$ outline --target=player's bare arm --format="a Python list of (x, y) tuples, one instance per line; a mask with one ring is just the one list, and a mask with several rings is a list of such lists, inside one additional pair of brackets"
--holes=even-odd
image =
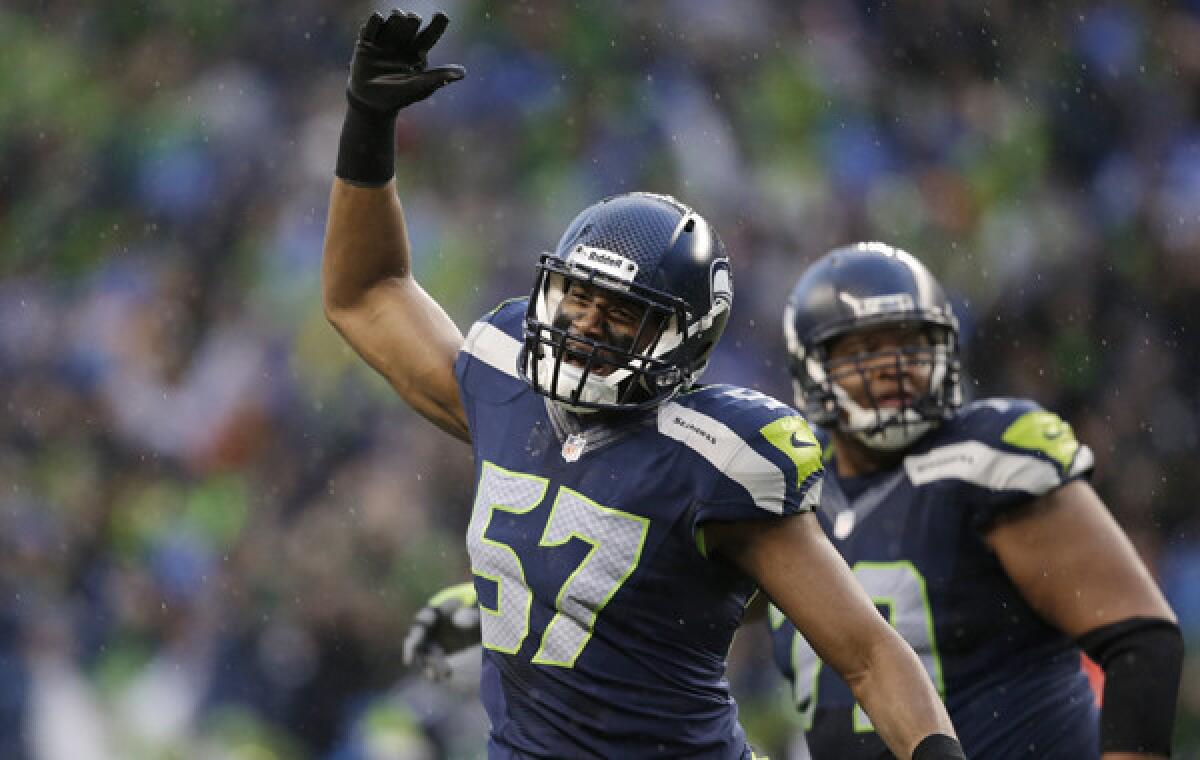
[(393, 11), (386, 19), (376, 12), (365, 22), (355, 48), (347, 94), (349, 105), (339, 150), (337, 172), (332, 191), (323, 257), (322, 286), (324, 309), (330, 321), (370, 366), (379, 371), (410, 406), (446, 431), (465, 441), (470, 438), (454, 375), (454, 361), (464, 337), (439, 304), (424, 291), (413, 277), (410, 249), (402, 209), (394, 188), (394, 121), (399, 110), (429, 96), (440, 87), (463, 77), (461, 66), (427, 67), (425, 56), (449, 23), (445, 16), (437, 13), (425, 29), (415, 14)]
[[(1122, 710), (1122, 720), (1142, 725), (1164, 716), (1142, 715), (1142, 711), (1157, 712), (1156, 690), (1173, 705), (1178, 683), (1182, 647), (1178, 639), (1175, 615), (1131, 544), (1090, 485), (1083, 481), (1074, 481), (1039, 498), (1018, 516), (998, 524), (986, 538), (1025, 598), (1037, 612), (1069, 636), (1081, 642), (1095, 660), (1097, 648), (1104, 659), (1121, 657), (1124, 649), (1137, 663), (1106, 665), (1105, 712)], [(1104, 760), (1166, 757), (1163, 753), (1105, 752)], [(1126, 684), (1130, 678), (1153, 680), (1152, 691)]]
[(1037, 500), (1018, 517), (999, 523), (986, 537), (1008, 572), (1040, 614), (1074, 639), (1097, 627), (1133, 617), (1159, 618), (1174, 621), (1175, 616), (1125, 534), (1117, 525), (1091, 486), (1084, 481), (1073, 481)]
[(882, 738), (899, 758), (913, 757), (915, 748), (933, 734), (956, 736), (935, 688), (909, 645), (887, 624), (826, 537), (812, 513), (776, 520), (706, 525), (705, 534), (714, 552), (732, 562), (757, 581), (776, 606), (788, 616), (817, 652), (842, 675), (870, 717)]

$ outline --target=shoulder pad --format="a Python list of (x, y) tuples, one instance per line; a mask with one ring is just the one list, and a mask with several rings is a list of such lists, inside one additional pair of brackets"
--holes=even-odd
[(659, 432), (695, 450), (724, 475), (747, 490), (760, 508), (777, 513), (795, 510), (798, 503), (811, 508), (819, 495), (819, 482), (822, 475), (821, 448), (806, 420), (787, 405), (756, 391), (730, 386), (715, 385), (702, 388), (663, 405), (659, 410), (658, 423)]
[(525, 299), (512, 299), (502, 303), (475, 322), (466, 335), (461, 351), (510, 376), (517, 377), (517, 358), (522, 345), (521, 341)]
[(986, 399), (971, 404), (960, 413), (955, 421), (959, 435), (1030, 453), (1038, 453), (1057, 463), (1064, 471), (1069, 470), (1081, 446), (1071, 426), (1058, 415), (1027, 399)]
[(1003, 442), (1014, 448), (1032, 452), (1038, 452), (1058, 463), (1065, 472), (1070, 468), (1080, 448), (1072, 427), (1053, 412), (1042, 410), (1031, 410), (1023, 413), (1006, 427), (1001, 438)]
[(475, 322), (466, 335), (455, 363), (456, 376), (464, 403), (473, 409), (476, 402), (501, 403), (509, 401), (528, 389), (518, 373), (518, 359), (522, 348), (524, 304), (523, 299), (505, 302)]
[(919, 484), (947, 478), (960, 479), (995, 490), (1013, 490), (1036, 494), (1046, 493), (1071, 478), (1089, 472), (1095, 461), (1089, 448), (1078, 443), (1071, 426), (1055, 414), (1026, 399), (989, 399), (972, 403), (944, 425), (930, 439), (931, 446), (925, 452), (911, 455), (905, 459), (905, 467), (914, 483)]

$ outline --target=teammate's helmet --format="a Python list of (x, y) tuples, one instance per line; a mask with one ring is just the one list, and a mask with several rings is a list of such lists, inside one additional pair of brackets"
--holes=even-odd
[[(860, 243), (832, 250), (812, 265), (801, 277), (793, 289), (784, 312), (784, 329), (797, 403), (804, 408), (810, 420), (825, 427), (836, 426), (874, 449), (895, 450), (906, 447), (962, 404), (958, 322), (940, 284), (920, 261), (904, 251), (882, 243)], [(929, 388), (899, 408), (862, 407), (831, 379), (828, 352), (831, 341), (852, 331), (881, 326), (916, 326), (922, 328), (930, 345), (917, 351), (905, 351), (906, 360), (928, 361), (931, 365)]]
[[(583, 210), (570, 224), (553, 253), (542, 254), (526, 315), (523, 348), (517, 364), (522, 378), (537, 392), (578, 411), (646, 409), (662, 403), (694, 383), (725, 327), (733, 297), (729, 261), (722, 241), (703, 217), (670, 196), (643, 193), (630, 193), (607, 198)], [(580, 283), (616, 296), (644, 310), (632, 345), (620, 346), (571, 332), (563, 319), (555, 320), (571, 283)], [(567, 354), (574, 362), (562, 361)]]

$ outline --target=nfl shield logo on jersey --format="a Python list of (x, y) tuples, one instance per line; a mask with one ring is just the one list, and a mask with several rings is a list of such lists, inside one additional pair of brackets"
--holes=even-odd
[(574, 462), (578, 460), (582, 454), (586, 445), (586, 438), (584, 435), (572, 433), (562, 445), (562, 456), (568, 462)]

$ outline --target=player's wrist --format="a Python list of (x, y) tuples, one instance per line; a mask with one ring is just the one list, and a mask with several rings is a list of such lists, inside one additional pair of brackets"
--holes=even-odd
[(335, 171), (337, 177), (357, 185), (374, 187), (383, 186), (393, 178), (395, 170), (395, 131), (396, 113), (384, 113), (369, 107), (348, 90), (346, 114), (340, 138)]
[(956, 738), (943, 734), (934, 733), (927, 736), (915, 747), (911, 756), (912, 760), (965, 760), (965, 755), (962, 746)]

